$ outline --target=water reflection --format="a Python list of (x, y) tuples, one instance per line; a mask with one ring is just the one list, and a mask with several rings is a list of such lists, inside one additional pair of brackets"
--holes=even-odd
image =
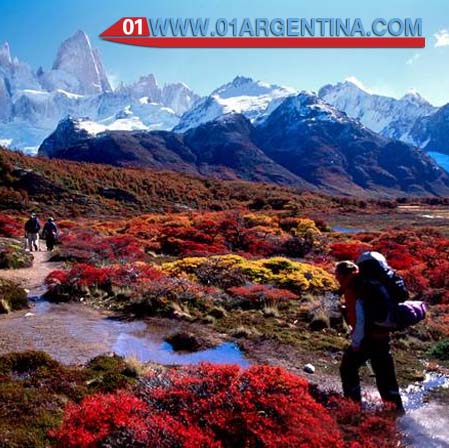
[(128, 322), (107, 317), (104, 313), (81, 304), (71, 303), (54, 304), (43, 300), (36, 300), (31, 310), (14, 314), (0, 320), (0, 353), (28, 350), (44, 350), (58, 361), (68, 364), (82, 363), (101, 353), (114, 352), (122, 356), (132, 356), (142, 362), (152, 362), (164, 364), (192, 364), (204, 361), (215, 363), (230, 363), (245, 366), (249, 364), (237, 346), (228, 342), (211, 349), (190, 353), (176, 353), (164, 339), (167, 334), (176, 329), (176, 322), (170, 322), (163, 328), (151, 327), (141, 320)]

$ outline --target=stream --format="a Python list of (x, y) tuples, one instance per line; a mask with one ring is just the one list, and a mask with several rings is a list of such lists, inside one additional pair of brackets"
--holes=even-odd
[(163, 340), (167, 335), (177, 330), (177, 323), (173, 321), (170, 328), (157, 322), (152, 323), (151, 327), (142, 321), (125, 321), (109, 316), (103, 312), (78, 303), (51, 303), (39, 298), (33, 298), (31, 309), (0, 316), (0, 354), (12, 351), (35, 350), (45, 351), (58, 361), (65, 364), (81, 364), (100, 354), (112, 352), (125, 357), (132, 357), (142, 362), (151, 362), (163, 364), (193, 364), (202, 362), (238, 364), (243, 367), (250, 364), (235, 344), (227, 342), (221, 344), (214, 348), (188, 353), (175, 352), (170, 344)]
[[(163, 364), (192, 364), (204, 361), (215, 363), (232, 363), (244, 367), (250, 364), (236, 345), (227, 341), (214, 348), (191, 353), (180, 353), (173, 350), (170, 344), (164, 341), (166, 335), (178, 329), (179, 324), (174, 321), (170, 324), (151, 321), (151, 327), (143, 321), (125, 321), (114, 318), (103, 312), (78, 303), (67, 303), (55, 304), (33, 296), (31, 309), (0, 316), (0, 355), (12, 351), (35, 350), (43, 350), (59, 361), (66, 364), (81, 364), (98, 355), (107, 352), (114, 352), (118, 355), (135, 358), (142, 362), (151, 362)], [(449, 377), (432, 373), (428, 373), (424, 382), (410, 385), (402, 392), (407, 414), (398, 421), (399, 427), (405, 438), (408, 447), (419, 448), (449, 448), (449, 407), (437, 402), (426, 403), (425, 396), (435, 388), (449, 388)]]

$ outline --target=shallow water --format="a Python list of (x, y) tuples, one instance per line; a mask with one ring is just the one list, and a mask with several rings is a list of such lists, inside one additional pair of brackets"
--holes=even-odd
[(156, 323), (150, 326), (142, 321), (127, 322), (112, 318), (101, 312), (76, 303), (53, 304), (43, 300), (36, 300), (30, 310), (23, 311), (0, 317), (0, 353), (27, 350), (43, 350), (59, 361), (66, 364), (74, 364), (86, 362), (93, 357), (106, 352), (114, 352), (119, 355), (135, 357), (142, 362), (152, 362), (164, 364), (191, 364), (205, 361), (213, 363), (230, 363), (245, 366), (249, 364), (235, 344), (224, 343), (214, 348), (192, 353), (184, 353), (174, 352), (170, 344), (163, 340), (166, 335), (176, 330), (176, 321), (164, 326)]
[(408, 386), (402, 393), (405, 407), (407, 411), (406, 415), (400, 419), (398, 424), (401, 431), (404, 435), (407, 446), (417, 448), (449, 448), (449, 406), (433, 402), (426, 403), (425, 398), (429, 391), (438, 388), (449, 388), (449, 377), (442, 375), (432, 373), (428, 373), (423, 383)]
[(359, 233), (364, 232), (367, 230), (362, 228), (357, 228), (338, 226), (334, 226), (336, 227), (332, 227), (332, 231), (342, 233), (350, 234), (355, 233)]
[[(193, 364), (204, 361), (215, 363), (229, 363), (247, 366), (248, 362), (235, 344), (224, 343), (215, 348), (193, 353), (176, 353), (168, 343), (163, 340), (165, 336), (178, 329), (178, 323), (171, 321), (160, 323), (150, 321), (150, 325), (142, 321), (124, 321), (113, 318), (102, 312), (77, 303), (54, 304), (40, 299), (33, 301), (32, 309), (0, 316), (0, 354), (13, 351), (34, 350), (43, 350), (62, 363), (69, 364), (83, 363), (100, 354), (111, 351), (122, 356), (131, 356), (143, 362), (152, 362), (164, 364)], [(401, 392), (407, 412), (405, 416), (399, 419), (398, 424), (408, 446), (415, 448), (449, 448), (449, 407), (434, 402), (425, 403), (426, 394), (433, 389), (441, 387), (449, 387), (449, 378), (438, 374), (429, 373), (424, 382), (411, 385)], [(369, 393), (367, 397), (369, 402), (376, 401), (376, 393)]]
[(449, 448), (449, 413), (448, 406), (434, 403), (430, 403), (422, 407), (408, 412), (406, 416), (402, 417), (399, 422), (399, 427), (401, 431), (405, 436), (405, 442), (409, 447), (420, 448)]

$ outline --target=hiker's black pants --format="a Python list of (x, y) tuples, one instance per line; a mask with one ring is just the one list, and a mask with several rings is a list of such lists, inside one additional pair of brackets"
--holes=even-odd
[(351, 346), (345, 351), (340, 368), (341, 377), (344, 396), (358, 402), (361, 402), (361, 392), (359, 372), (360, 367), (369, 360), (376, 377), (376, 384), (383, 401), (393, 403), (398, 409), (402, 409), (402, 401), (400, 395), (394, 367), (393, 359), (390, 352), (390, 344), (389, 339), (365, 339), (362, 344), (359, 351), (354, 351)]
[(46, 237), (46, 246), (48, 251), (52, 251), (54, 249), (56, 242), (56, 238), (52, 235), (50, 235)]

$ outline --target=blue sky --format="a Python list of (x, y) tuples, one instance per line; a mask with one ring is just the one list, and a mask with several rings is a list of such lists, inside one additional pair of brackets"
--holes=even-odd
[[(40, 66), (50, 69), (60, 43), (79, 29), (87, 32), (94, 46), (99, 48), (107, 71), (113, 80), (134, 81), (141, 75), (154, 73), (160, 82), (182, 81), (203, 95), (238, 75), (244, 75), (301, 89), (317, 90), (324, 84), (338, 82), (352, 75), (374, 92), (398, 97), (414, 88), (435, 105), (449, 103), (449, 34), (443, 31), (449, 29), (449, 2), (445, 0), (374, 0), (370, 1), (340, 0), (167, 0), (160, 1), (142, 0), (40, 0), (33, 2), (26, 0), (0, 0), (0, 43), (8, 40), (13, 54), (36, 69)], [(360, 17), (368, 23), (376, 17), (421, 17), (427, 42), (426, 49), (155, 49), (127, 46), (103, 41), (97, 36), (122, 16), (167, 17), (224, 17), (228, 18), (259, 17)], [(435, 33), (442, 37), (437, 41)]]

